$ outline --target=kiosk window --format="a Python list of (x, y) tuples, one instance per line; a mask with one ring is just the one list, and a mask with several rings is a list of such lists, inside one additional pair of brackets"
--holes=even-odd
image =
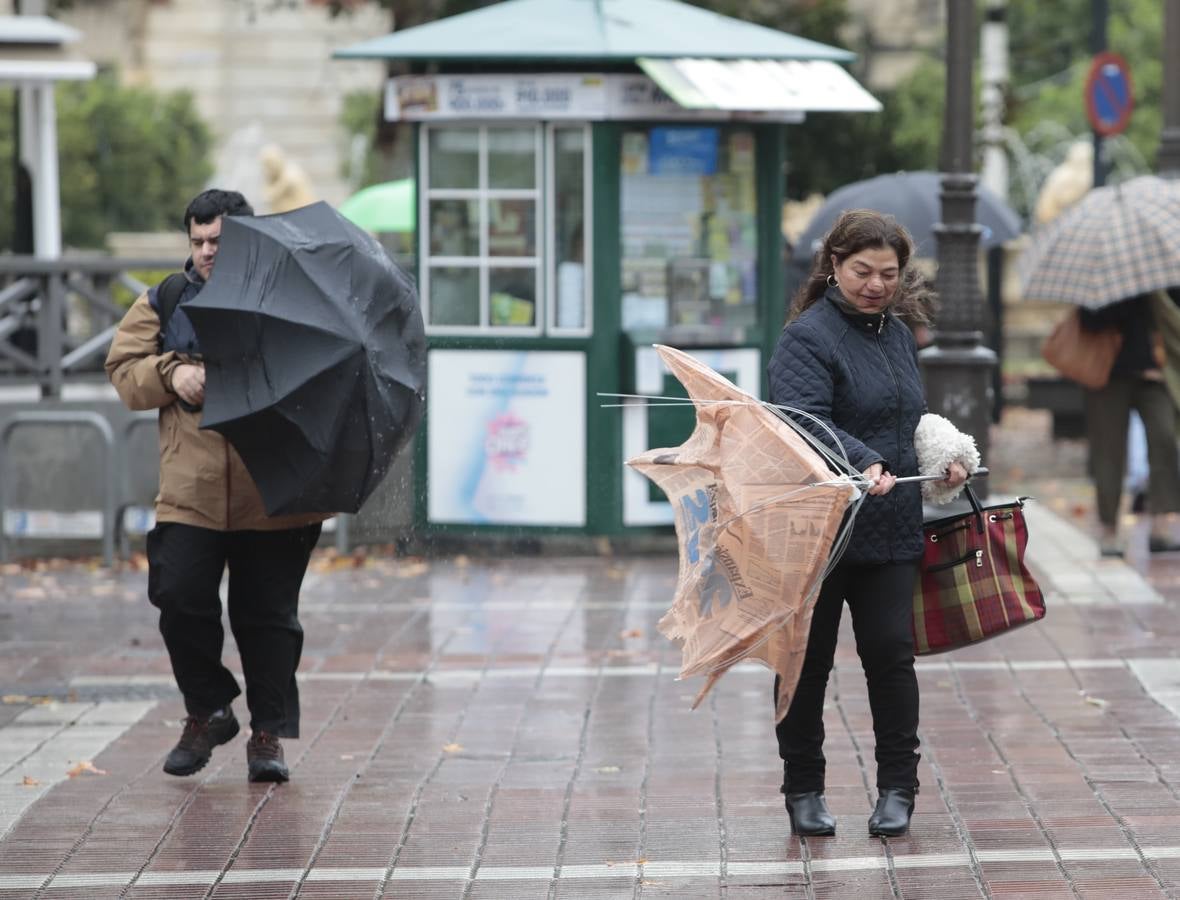
[(479, 184), (479, 131), (475, 129), (444, 129), (430, 132), (430, 154), (432, 162), (430, 169), (430, 188), (477, 189)]
[(549, 326), (553, 331), (587, 332), (589, 324), (589, 264), (587, 187), (589, 183), (587, 133), (584, 128), (555, 127), (552, 134), (553, 186), (551, 194), (553, 230), (552, 275), (553, 317)]
[(625, 330), (665, 329), (698, 330), (715, 334), (719, 329), (737, 339), (757, 321), (757, 206), (753, 132), (741, 127), (656, 126), (624, 132), (622, 148), (622, 319)]
[(423, 182), (427, 187), (420, 237), (422, 294), (429, 328), (434, 333), (523, 333), (587, 334), (588, 324), (587, 226), (588, 130), (584, 125), (424, 126), (422, 134)]

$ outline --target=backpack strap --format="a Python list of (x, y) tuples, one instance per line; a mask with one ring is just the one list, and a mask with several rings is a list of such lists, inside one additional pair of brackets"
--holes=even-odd
[(172, 315), (179, 303), (188, 282), (186, 276), (181, 271), (168, 275), (156, 288), (157, 311), (160, 322), (159, 335), (159, 341), (162, 347), (167, 328)]

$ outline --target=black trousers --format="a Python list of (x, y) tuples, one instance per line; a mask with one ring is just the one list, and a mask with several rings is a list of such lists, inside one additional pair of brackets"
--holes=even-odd
[(838, 565), (823, 584), (813, 614), (808, 643), (798, 687), (786, 716), (776, 727), (780, 755), (784, 761), (784, 792), (789, 793), (825, 790), (826, 761), (822, 750), (824, 738), (823, 709), (825, 692), (834, 657), (843, 604), (849, 603), (858, 652), (866, 677), (875, 738), (878, 788), (917, 788), (919, 695), (914, 666), (912, 593), (918, 566), (917, 562), (874, 565)]
[(303, 646), (303, 632), (297, 616), (299, 593), (311, 552), (319, 536), (321, 525), (274, 531), (219, 531), (176, 523), (160, 523), (147, 536), (149, 600), (160, 610), (159, 628), (170, 656), (173, 672), (190, 715), (205, 716), (229, 703), (242, 692), (235, 678), (221, 661), (224, 637), (219, 586), (227, 565), (229, 573), (227, 602), (230, 625), (240, 653), (252, 729), (290, 738), (299, 736), (299, 700), (295, 677)]

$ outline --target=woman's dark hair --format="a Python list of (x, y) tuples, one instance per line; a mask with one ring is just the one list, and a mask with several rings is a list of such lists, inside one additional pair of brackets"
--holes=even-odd
[(899, 269), (898, 288), (889, 307), (890, 311), (912, 324), (929, 324), (927, 297), (912, 289), (920, 282), (908, 274), (907, 267), (913, 251), (913, 243), (907, 230), (892, 216), (868, 209), (856, 209), (843, 212), (825, 236), (822, 247), (815, 254), (810, 274), (793, 299), (788, 317), (793, 320), (824, 295), (829, 285), (829, 278), (834, 275), (833, 255), (838, 263), (842, 263), (851, 256), (866, 249), (892, 249), (897, 257)]
[(189, 204), (185, 211), (183, 220), (185, 233), (190, 232), (190, 222), (195, 221), (200, 225), (208, 224), (223, 215), (254, 215), (254, 209), (240, 192), (217, 189), (209, 189), (196, 196)]

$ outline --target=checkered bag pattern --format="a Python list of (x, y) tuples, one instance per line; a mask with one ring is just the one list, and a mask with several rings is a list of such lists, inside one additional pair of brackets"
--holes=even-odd
[(1029, 533), (1023, 513), (1023, 500), (983, 508), (968, 486), (968, 496), (974, 511), (929, 522), (924, 525), (925, 548), (914, 596), (914, 639), (916, 655), (935, 654), (987, 639), (1019, 626), (1042, 619), (1046, 612), (1042, 592), (1023, 561)]
[(1145, 175), (1117, 184), (1094, 189), (1051, 223), (1034, 233), (1019, 266), (1023, 296), (1027, 299), (1062, 302), (1095, 309), (1131, 297), (1180, 284), (1180, 181)]

